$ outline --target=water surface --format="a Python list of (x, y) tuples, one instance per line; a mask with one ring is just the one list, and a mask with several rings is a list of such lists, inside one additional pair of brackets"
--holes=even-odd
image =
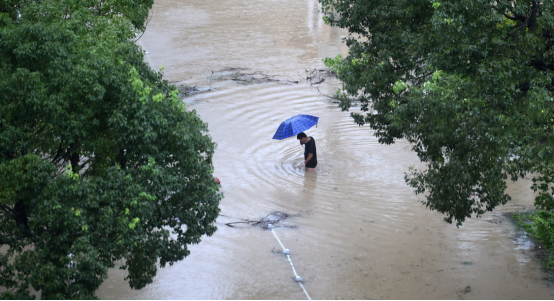
[[(139, 42), (148, 53), (147, 60), (154, 68), (164, 64), (166, 77), (169, 81), (211, 90), (185, 99), (189, 109), (195, 109), (209, 125), (210, 134), (218, 146), (214, 159), (215, 174), (222, 182), (223, 198), (217, 232), (191, 248), (191, 255), (173, 266), (160, 269), (154, 283), (141, 290), (131, 290), (124, 280), (125, 273), (114, 268), (97, 294), (104, 299), (306, 299), (305, 293), (293, 279), (292, 270), (277, 241), (269, 231), (246, 225), (232, 229), (224, 224), (242, 219), (257, 220), (274, 211), (281, 211), (294, 215), (285, 222), (297, 228), (276, 228), (276, 232), (287, 247), (306, 289), (314, 299), (553, 299), (554, 291), (526, 241), (501, 213), (532, 208), (533, 196), (528, 178), (508, 186), (513, 201), (478, 219), (471, 219), (459, 228), (442, 221), (443, 215), (430, 211), (420, 204), (423, 198), (415, 195), (402, 179), (409, 166), (420, 164), (408, 143), (401, 140), (390, 146), (380, 145), (368, 127), (359, 127), (324, 94), (332, 94), (341, 85), (330, 77), (315, 87), (306, 78), (306, 70), (325, 69), (320, 59), (348, 53), (341, 40), (347, 33), (323, 24), (317, 0), (258, 0), (254, 1), (218, 0), (169, 1), (156, 1), (147, 31)], [(320, 117), (318, 126), (306, 132), (316, 140), (319, 164), (314, 172), (306, 172), (303, 167), (303, 150), (294, 137), (281, 141), (271, 139), (280, 122), (296, 114), (308, 114)], [(265, 74), (276, 80), (265, 83), (233, 81), (232, 73), (237, 72)]]

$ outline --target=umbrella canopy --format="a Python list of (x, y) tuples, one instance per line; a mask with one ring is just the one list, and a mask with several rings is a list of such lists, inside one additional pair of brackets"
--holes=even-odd
[(309, 115), (299, 114), (288, 119), (281, 123), (274, 136), (273, 135), (273, 139), (281, 140), (290, 137), (295, 136), (300, 133), (310, 128), (318, 123), (319, 117)]

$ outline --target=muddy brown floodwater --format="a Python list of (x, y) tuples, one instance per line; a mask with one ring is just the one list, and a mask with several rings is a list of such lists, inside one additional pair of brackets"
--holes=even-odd
[[(317, 0), (207, 0), (167, 1), (157, 0), (152, 11), (153, 17), (139, 43), (148, 53), (146, 59), (155, 68), (164, 64), (166, 78), (173, 82), (197, 87), (204, 92), (185, 98), (188, 108), (196, 110), (209, 125), (210, 134), (218, 146), (214, 159), (215, 174), (221, 181), (225, 197), (221, 203), (221, 217), (217, 219), (218, 232), (191, 247), (191, 255), (182, 261), (160, 270), (153, 283), (141, 290), (131, 290), (124, 280), (125, 272), (113, 268), (97, 294), (104, 299), (306, 299), (305, 293), (294, 280), (292, 270), (277, 241), (269, 231), (245, 224), (232, 228), (224, 224), (244, 219), (259, 220), (275, 210), (292, 215), (281, 223), (295, 227), (274, 229), (289, 250), (295, 266), (311, 298), (319, 299), (554, 299), (554, 289), (532, 253), (530, 245), (501, 213), (532, 208), (533, 198), (529, 178), (508, 185), (513, 201), (478, 219), (472, 218), (459, 228), (442, 221), (443, 216), (425, 208), (404, 181), (403, 177), (409, 166), (420, 164), (407, 142), (402, 140), (391, 146), (380, 145), (368, 127), (359, 127), (324, 94), (332, 94), (341, 84), (329, 77), (319, 85), (312, 85), (305, 78), (306, 70), (325, 69), (320, 59), (348, 53), (341, 41), (345, 31), (323, 25)], [(319, 116), (319, 125), (306, 132), (316, 140), (319, 164), (314, 172), (304, 172), (301, 147), (295, 138), (279, 141), (271, 139), (281, 121), (300, 113)], [(276, 81), (233, 81), (236, 70), (246, 73), (264, 73)]]

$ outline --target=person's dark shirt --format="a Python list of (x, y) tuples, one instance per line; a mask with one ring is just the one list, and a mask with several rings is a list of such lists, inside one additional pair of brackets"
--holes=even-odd
[(312, 165), (317, 164), (317, 157), (315, 140), (314, 138), (310, 136), (310, 140), (305, 144), (305, 148), (304, 159), (306, 160), (311, 152), (313, 154), (312, 159), (306, 164), (308, 165)]

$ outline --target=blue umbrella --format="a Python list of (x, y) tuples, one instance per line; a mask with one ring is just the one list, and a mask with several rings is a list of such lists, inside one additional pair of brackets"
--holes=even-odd
[(299, 114), (288, 119), (281, 123), (272, 139), (276, 139), (280, 140), (294, 136), (310, 128), (318, 123), (319, 117), (309, 115)]

